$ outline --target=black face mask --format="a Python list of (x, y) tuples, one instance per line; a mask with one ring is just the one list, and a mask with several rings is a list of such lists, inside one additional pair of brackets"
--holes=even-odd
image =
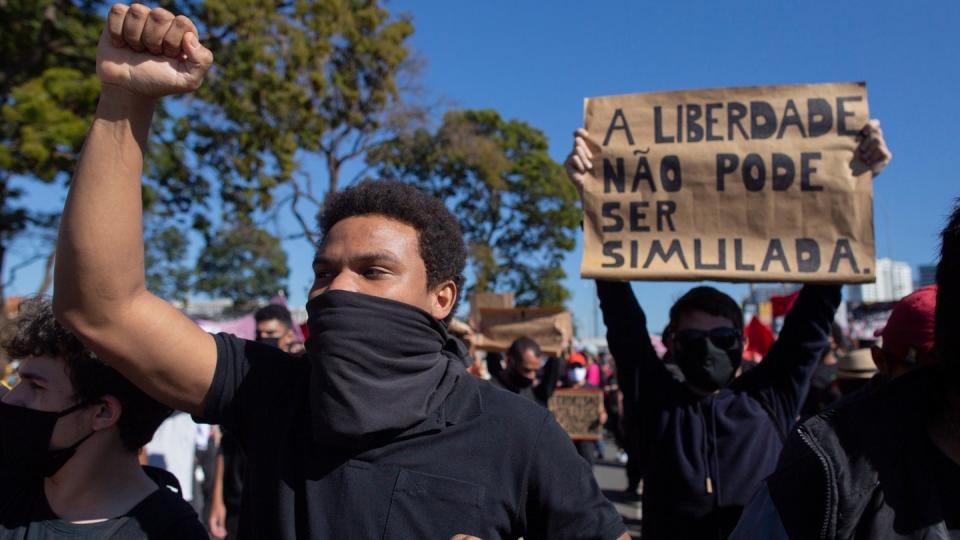
[(534, 384), (534, 380), (514, 372), (512, 376), (514, 383), (519, 389), (530, 387)]
[(50, 449), (51, 438), (58, 419), (90, 404), (80, 403), (58, 412), (41, 411), (0, 402), (0, 468), (32, 476), (50, 477), (54, 474), (73, 457), (77, 448), (91, 436), (92, 432), (66, 448)]
[(699, 336), (688, 334), (683, 336), (677, 335), (676, 345), (673, 357), (689, 385), (702, 392), (711, 393), (728, 385), (733, 379), (742, 360), (743, 345), (739, 337), (731, 338), (727, 336), (715, 337), (710, 333), (699, 332)]
[(257, 342), (272, 346), (273, 347), (279, 348), (279, 338), (274, 337), (270, 337), (258, 336), (256, 339)]
[(445, 325), (426, 312), (407, 304), (368, 295), (343, 291), (330, 291), (307, 302), (309, 337), (306, 348), (311, 365), (310, 397), (312, 421), (315, 438), (319, 444), (350, 448), (366, 448), (415, 429), (442, 428), (442, 403), (451, 392), (458, 379), (465, 374), (462, 358), (466, 353), (461, 343), (448, 334)]

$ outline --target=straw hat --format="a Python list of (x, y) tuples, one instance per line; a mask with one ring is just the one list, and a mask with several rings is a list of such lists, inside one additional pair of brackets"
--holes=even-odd
[(863, 348), (854, 350), (839, 359), (838, 364), (837, 379), (867, 379), (871, 378), (877, 373), (877, 369), (874, 363), (870, 349), (866, 348)]

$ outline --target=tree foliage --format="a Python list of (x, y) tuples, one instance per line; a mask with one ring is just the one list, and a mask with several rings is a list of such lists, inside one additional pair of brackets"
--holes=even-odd
[(397, 138), (368, 155), (368, 162), (376, 164), (379, 177), (410, 182), (442, 199), (459, 216), (467, 241), (473, 273), (473, 289), (479, 291), (514, 291), (519, 305), (561, 306), (570, 294), (561, 283), (565, 275), (561, 265), (565, 254), (574, 248), (580, 214), (575, 204), (578, 195), (566, 179), (562, 167), (549, 156), (547, 139), (541, 131), (521, 121), (504, 119), (493, 110), (448, 111), (436, 132), (420, 129)]
[(289, 272), (285, 255), (278, 238), (259, 228), (246, 224), (237, 224), (220, 229), (209, 237), (197, 263), (195, 289), (214, 296), (232, 299), (236, 308), (242, 310), (254, 305), (257, 301), (267, 299), (282, 291), (286, 294), (286, 280)]
[[(0, 33), (0, 53), (5, 59), (0, 68), (0, 271), (13, 241), (25, 232), (30, 231), (33, 250), (21, 263), (8, 269), (10, 277), (0, 280), (0, 299), (16, 270), (35, 259), (46, 258), (48, 263), (39, 289), (46, 289), (53, 260), (53, 240), (59, 212), (46, 213), (29, 208), (21, 202), (27, 182), (51, 184), (68, 182), (96, 109), (100, 86), (95, 70), (96, 45), (103, 27), (105, 4), (81, 0), (0, 0), (0, 17), (4, 22), (4, 31)], [(147, 238), (165, 238), (176, 221), (191, 223), (189, 212), (201, 207), (209, 192), (209, 185), (184, 164), (188, 152), (172, 116), (159, 106), (153, 128), (154, 134), (147, 156), (143, 191), (145, 212), (156, 218), (147, 222), (162, 229)], [(171, 264), (185, 264), (181, 261), (151, 259), (151, 263), (166, 272), (172, 271)], [(170, 246), (157, 246), (152, 255), (162, 255)], [(181, 275), (186, 271), (181, 266), (175, 274)]]
[[(323, 179), (331, 192), (341, 185), (340, 171), (345, 162), (358, 158), (384, 138), (407, 114), (400, 108), (398, 84), (409, 58), (406, 40), (414, 29), (407, 19), (391, 19), (387, 10), (372, 1), (346, 0), (296, 0), (284, 2), (251, 2), (247, 0), (207, 0), (199, 10), (217, 60), (197, 96), (204, 104), (195, 108), (190, 120), (197, 155), (218, 179), (226, 213), (249, 222), (252, 216), (272, 210), (292, 212), (300, 223), (300, 234), (313, 241), (314, 215), (324, 200)], [(279, 191), (288, 194), (280, 200), (274, 200)]]
[(168, 300), (186, 302), (192, 285), (193, 268), (188, 259), (190, 242), (186, 231), (175, 225), (149, 220), (144, 231), (145, 246), (144, 257), (146, 273), (146, 283), (148, 290), (159, 296)]
[[(429, 111), (405, 98), (416, 88), (418, 65), (407, 42), (414, 29), (409, 18), (392, 16), (377, 0), (285, 0), (270, 2), (243, 0), (207, 0), (174, 6), (170, 1), (160, 2), (176, 12), (186, 11), (199, 25), (202, 40), (216, 53), (216, 63), (198, 93), (158, 108), (145, 165), (143, 192), (148, 287), (166, 298), (181, 299), (191, 290), (232, 298), (239, 306), (284, 290), (288, 267), (277, 236), (300, 236), (314, 242), (315, 216), (327, 194), (375, 170), (383, 177), (402, 178), (438, 195), (461, 217), (469, 242), (476, 290), (511, 289), (523, 304), (560, 305), (567, 297), (560, 262), (572, 246), (579, 217), (573, 205), (575, 197), (559, 166), (549, 158), (544, 134), (522, 122), (502, 120), (494, 111), (464, 111), (447, 113), (439, 130), (411, 129), (425, 121)], [(0, 67), (0, 271), (12, 240), (32, 225), (49, 238), (58, 218), (32, 211), (21, 202), (24, 182), (67, 183), (95, 110), (99, 87), (94, 71), (95, 50), (107, 4), (84, 0), (0, 0), (0, 52), (5, 60)], [(293, 235), (267, 233), (264, 224), (285, 214), (293, 215), (298, 225)], [(189, 257), (191, 238), (205, 241), (195, 269)]]
[[(19, 177), (50, 184), (70, 171), (92, 117), (99, 88), (94, 72), (94, 53), (102, 21), (94, 12), (92, 2), (63, 0), (1, 0), (0, 19), (4, 21), (0, 41), (0, 105), (0, 271), (4, 268), (5, 259), (14, 239), (30, 227), (49, 229), (56, 221), (56, 216), (34, 211), (22, 204), (23, 188), (14, 181)], [(5, 287), (0, 286), (0, 301), (4, 295)]]

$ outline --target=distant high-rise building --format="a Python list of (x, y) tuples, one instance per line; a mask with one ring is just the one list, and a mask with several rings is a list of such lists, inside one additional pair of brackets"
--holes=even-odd
[(888, 258), (877, 259), (876, 282), (872, 284), (854, 285), (849, 286), (848, 291), (850, 300), (855, 303), (868, 303), (897, 301), (914, 291), (912, 268), (908, 263), (900, 261), (894, 261)]
[(936, 282), (936, 265), (921, 265), (918, 267), (919, 279), (917, 284), (918, 288), (935, 284)]

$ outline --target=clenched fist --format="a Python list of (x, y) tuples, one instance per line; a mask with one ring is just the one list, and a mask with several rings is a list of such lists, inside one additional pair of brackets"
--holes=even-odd
[(115, 3), (110, 9), (106, 27), (100, 38), (97, 54), (97, 72), (103, 84), (117, 86), (143, 97), (154, 98), (194, 91), (201, 85), (204, 75), (213, 62), (213, 53), (199, 43), (197, 29), (189, 19), (181, 15), (177, 16), (162, 8), (151, 9), (141, 4), (124, 5)]

